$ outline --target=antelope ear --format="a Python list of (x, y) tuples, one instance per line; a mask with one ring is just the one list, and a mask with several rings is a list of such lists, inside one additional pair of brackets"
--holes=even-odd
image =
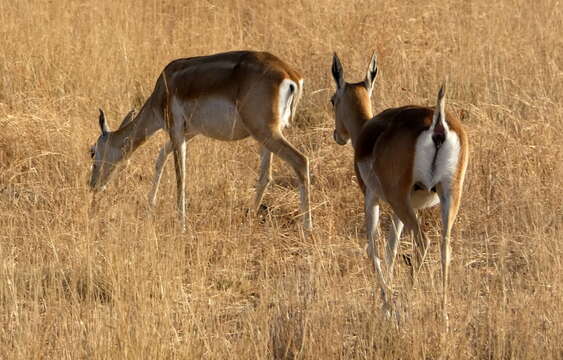
[(374, 52), (370, 61), (368, 65), (368, 67), (365, 80), (364, 81), (369, 94), (371, 95), (374, 86), (374, 82), (376, 78), (378, 70), (377, 65), (376, 53)]
[(344, 78), (344, 74), (342, 65), (336, 53), (334, 53), (333, 57), (332, 70), (332, 74), (337, 86), (337, 89), (340, 89), (344, 87), (345, 83)]
[(102, 134), (102, 136), (107, 135), (105, 134), (109, 133), (109, 128), (108, 128), (106, 120), (105, 115), (102, 109), (100, 107), (99, 111), (100, 115), (99, 116), (99, 122)]

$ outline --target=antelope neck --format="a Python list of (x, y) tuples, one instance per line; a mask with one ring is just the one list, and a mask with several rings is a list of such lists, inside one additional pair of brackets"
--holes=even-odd
[(373, 118), (371, 109), (367, 109), (366, 111), (359, 111), (349, 118), (349, 121), (347, 125), (347, 129), (349, 132), (353, 147), (355, 147), (356, 144), (362, 130), (366, 122)]
[(120, 144), (123, 150), (124, 156), (125, 158), (132, 153), (150, 137), (159, 130), (163, 128), (162, 122), (158, 120), (153, 111), (150, 107), (144, 106), (136, 117), (129, 123), (123, 127), (117, 130), (112, 134), (116, 137), (116, 142)]

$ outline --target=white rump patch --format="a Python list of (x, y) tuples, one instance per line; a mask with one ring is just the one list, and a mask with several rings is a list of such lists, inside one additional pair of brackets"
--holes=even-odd
[(456, 171), (459, 158), (460, 146), (460, 141), (458, 135), (452, 131), (447, 131), (445, 141), (440, 147), (437, 154), (435, 145), (432, 139), (432, 130), (430, 129), (421, 133), (418, 138), (416, 143), (413, 173), (413, 179), (415, 183), (420, 182), (429, 190), (441, 182), (451, 183)]
[(280, 120), (280, 125), (282, 129), (290, 126), (289, 122), (291, 115), (291, 104), (297, 90), (297, 84), (293, 81), (289, 79), (285, 79), (280, 83), (279, 94), (279, 105), (278, 105)]

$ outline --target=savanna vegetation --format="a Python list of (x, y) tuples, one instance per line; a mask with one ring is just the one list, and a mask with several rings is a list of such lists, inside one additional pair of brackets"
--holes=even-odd
[[(563, 165), (563, 10), (559, 1), (369, 1), (301, 0), (292, 2), (227, 0), (159, 1), (0, 1), (0, 359), (154, 358), (459, 359), (559, 359), (563, 357), (563, 261)], [(91, 162), (88, 150), (99, 135), (98, 106), (104, 109), (113, 128), (131, 108), (140, 108), (164, 66), (173, 59), (238, 49), (269, 50), (302, 72), (306, 87), (294, 124), (285, 132), (288, 139), (311, 159), (314, 233), (304, 233), (299, 216), (299, 198), (293, 171), (278, 159), (274, 160), (274, 181), (264, 198), (269, 210), (257, 217), (250, 212), (258, 169), (257, 144), (252, 140), (228, 143), (195, 137), (188, 145), (188, 232), (180, 232), (175, 210), (175, 175), (171, 161), (166, 167), (156, 208), (149, 209), (146, 198), (152, 180), (154, 160), (166, 137), (162, 131), (136, 152), (106, 190), (96, 211), (90, 211), (91, 195), (87, 185)], [(373, 49), (378, 53), (379, 70), (373, 97), (374, 111), (406, 104), (432, 105), (441, 81), (448, 78), (448, 109), (459, 113), (471, 139), (471, 153), (461, 210), (454, 228), (449, 294), (450, 332), (444, 337), (440, 315), (439, 209), (426, 210), (420, 216), (433, 243), (417, 284), (411, 289), (408, 266), (401, 261), (396, 268), (396, 291), (406, 320), (399, 329), (382, 316), (373, 272), (365, 255), (363, 200), (355, 181), (351, 147), (340, 147), (331, 139), (334, 121), (329, 99), (335, 88), (330, 72), (333, 50), (339, 53), (349, 81), (361, 81)], [(410, 253), (410, 240), (405, 236), (399, 255)], [(384, 208), (382, 234), (388, 227), (388, 209)]]

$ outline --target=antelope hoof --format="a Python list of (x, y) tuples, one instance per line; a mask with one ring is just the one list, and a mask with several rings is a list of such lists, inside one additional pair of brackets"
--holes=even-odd
[(389, 302), (384, 302), (382, 309), (384, 316), (387, 321), (391, 321), (396, 329), (399, 329), (401, 324), (403, 320), (401, 313), (401, 312), (397, 307), (395, 303), (396, 302), (392, 300)]
[(392, 307), (389, 303), (385, 302), (384, 303), (382, 307), (383, 314), (386, 320), (390, 320), (392, 319), (393, 311)]
[(312, 225), (312, 220), (310, 218), (306, 218), (304, 222), (304, 230), (308, 232), (312, 232), (313, 228)]
[(155, 208), (156, 206), (156, 197), (154, 196), (149, 196), (148, 203), (149, 207), (151, 210)]
[(186, 233), (186, 224), (185, 219), (183, 219), (180, 221), (180, 225), (181, 233), (184, 234)]
[(257, 218), (259, 224), (263, 224), (266, 223), (267, 217), (269, 213), (269, 208), (266, 204), (261, 204), (256, 206), (255, 205), (254, 209), (248, 208), (245, 211), (245, 216), (249, 216), (251, 217), (253, 216)]
[(446, 311), (444, 310), (442, 315), (442, 319), (446, 330), (449, 330), (449, 317)]
[(265, 214), (269, 213), (269, 208), (268, 206), (264, 204), (259, 204), (261, 205), (257, 206), (256, 213), (258, 215)]
[(407, 266), (412, 267), (412, 258), (410, 254), (403, 254), (401, 255), (404, 262)]

